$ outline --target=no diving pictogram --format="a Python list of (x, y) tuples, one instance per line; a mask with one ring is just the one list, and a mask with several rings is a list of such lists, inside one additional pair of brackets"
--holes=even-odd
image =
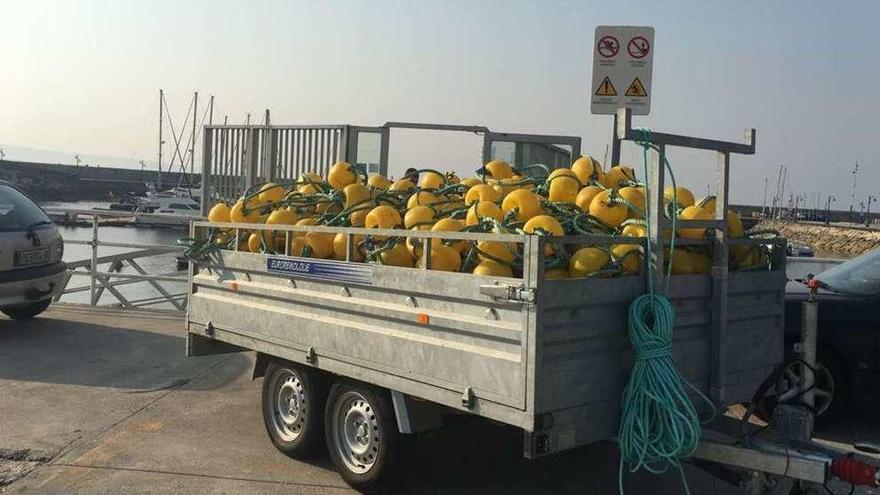
[(610, 58), (614, 57), (618, 53), (620, 46), (618, 39), (613, 36), (608, 35), (601, 38), (597, 44), (597, 50), (600, 55), (606, 58)]
[(634, 58), (639, 59), (643, 58), (649, 54), (650, 50), (650, 44), (646, 38), (641, 36), (636, 36), (629, 40), (627, 48), (629, 55)]

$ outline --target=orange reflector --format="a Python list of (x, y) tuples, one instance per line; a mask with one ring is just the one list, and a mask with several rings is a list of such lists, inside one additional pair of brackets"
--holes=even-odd
[(229, 282), (228, 284), (230, 289), (234, 291), (237, 291), (239, 287), (237, 282)]
[(419, 313), (417, 318), (419, 323), (427, 325), (428, 323), (429, 325), (429, 315), (421, 313)]

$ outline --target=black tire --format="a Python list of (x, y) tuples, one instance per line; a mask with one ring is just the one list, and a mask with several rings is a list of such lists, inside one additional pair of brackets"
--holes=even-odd
[(337, 471), (351, 487), (363, 493), (373, 494), (389, 492), (403, 469), (402, 465), (408, 453), (409, 438), (399, 433), (388, 391), (362, 383), (347, 381), (341, 381), (331, 387), (325, 410), (325, 434), (328, 451)]
[(46, 310), (51, 303), (51, 299), (45, 299), (47, 300), (32, 303), (22, 306), (2, 309), (2, 312), (12, 319), (20, 320), (21, 319), (30, 319), (40, 314)]
[[(327, 394), (327, 387), (323, 376), (318, 372), (306, 367), (280, 360), (272, 360), (266, 368), (262, 390), (262, 413), (265, 427), (272, 442), (280, 452), (291, 457), (302, 459), (309, 458), (323, 451), (325, 443), (323, 439), (324, 430), (323, 419), (324, 405)], [(282, 407), (286, 402), (287, 408)]]

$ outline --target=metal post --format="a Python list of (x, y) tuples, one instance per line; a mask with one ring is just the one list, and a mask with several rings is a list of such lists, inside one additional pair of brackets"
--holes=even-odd
[(766, 218), (767, 214), (766, 213), (767, 203), (768, 181), (768, 177), (765, 177), (764, 193), (761, 213), (763, 218)]
[(197, 90), (194, 94), (194, 106), (192, 126), (191, 142), (190, 157), (190, 163), (189, 186), (191, 186), (194, 174), (194, 163), (195, 159), (194, 150), (196, 138), (197, 126), (198, 98), (198, 93)]
[(826, 202), (825, 219), (825, 224), (828, 225), (830, 224), (830, 204), (831, 202), (836, 200), (835, 196), (829, 195)]
[[(803, 402), (809, 407), (814, 406), (814, 393), (811, 389), (815, 381), (814, 370), (817, 364), (817, 338), (818, 316), (818, 303), (816, 297), (818, 285), (815, 281), (811, 280), (807, 283), (810, 288), (810, 296), (808, 300), (803, 302), (801, 308), (802, 316), (801, 339), (802, 364), (800, 370), (800, 375), (803, 393)], [(812, 431), (812, 424), (809, 429)]]
[(204, 131), (203, 144), (202, 164), (201, 193), (200, 207), (202, 216), (207, 216), (209, 211), (213, 184), (212, 178), (213, 144), (213, 129), (207, 126)]
[(716, 208), (714, 218), (716, 222), (713, 239), (713, 265), (711, 270), (713, 306), (712, 323), (710, 339), (710, 384), (709, 389), (710, 397), (718, 403), (723, 403), (726, 399), (725, 381), (726, 369), (725, 355), (723, 351), (726, 337), (726, 333), (728, 306), (728, 275), (729, 251), (727, 226), (729, 186), (729, 152), (719, 150), (717, 163)]
[(97, 280), (98, 240), (98, 215), (93, 213), (92, 218), (92, 233), (90, 275), (90, 302), (92, 306), (97, 305)]
[(208, 120), (209, 120), (208, 124), (211, 125), (213, 124), (213, 114), (214, 100), (214, 96), (212, 95), (210, 96), (209, 105), (209, 115)]
[(161, 191), (162, 187), (162, 149), (164, 141), (162, 136), (163, 132), (163, 116), (164, 98), (163, 91), (161, 88), (159, 91), (159, 139), (158, 162), (158, 171), (157, 190)]
[(652, 245), (653, 262), (655, 266), (653, 283), (655, 293), (664, 294), (663, 280), (664, 282), (665, 246), (663, 231), (666, 227), (666, 220), (663, 210), (663, 192), (665, 187), (664, 182), (665, 175), (663, 166), (665, 157), (666, 145), (660, 144), (657, 151), (653, 152), (647, 179), (649, 187), (648, 208), (650, 213), (649, 238)]
[(613, 117), (614, 119), (613, 126), (614, 124), (614, 131), (612, 135), (612, 139), (611, 164), (603, 164), (603, 166), (607, 166), (609, 168), (614, 165), (619, 164), (621, 149), (621, 141), (618, 135), (617, 128), (618, 130), (618, 115), (615, 113)]

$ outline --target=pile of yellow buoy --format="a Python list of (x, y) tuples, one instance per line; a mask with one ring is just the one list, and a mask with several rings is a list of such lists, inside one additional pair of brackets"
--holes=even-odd
[[(549, 236), (544, 253), (546, 278), (566, 278), (636, 274), (642, 265), (642, 248), (639, 242), (594, 246), (558, 243), (553, 237), (565, 235), (612, 235), (632, 238), (645, 237), (645, 186), (637, 181), (633, 169), (621, 164), (606, 170), (590, 156), (581, 156), (568, 168), (549, 170), (538, 165), (519, 171), (503, 161), (491, 161), (478, 171), (479, 177), (460, 179), (454, 174), (421, 169), (416, 183), (411, 177), (392, 181), (381, 175), (362, 176), (347, 162), (334, 163), (326, 177), (308, 173), (292, 183), (266, 183), (246, 191), (234, 204), (218, 203), (211, 208), (208, 218), (210, 222), (279, 225), (358, 227), (370, 229), (405, 229), (399, 236), (357, 235), (348, 260), (404, 267), (421, 267), (425, 259), (423, 239), (407, 237), (405, 230), (428, 230), (436, 232), (480, 232), (540, 235)], [(218, 226), (211, 235), (211, 242), (223, 249), (341, 260), (347, 259), (348, 243), (346, 234), (322, 232), (284, 232), (264, 228), (251, 231), (235, 230)], [(490, 276), (520, 276), (522, 268), (522, 244), (493, 241), (469, 241), (448, 239), (431, 241), (430, 269)], [(681, 187), (664, 190), (666, 216), (697, 220), (714, 218), (715, 204), (713, 196), (697, 201), (688, 189)], [(708, 273), (712, 263), (708, 246), (686, 246), (667, 254), (673, 274)], [(767, 262), (767, 253), (757, 248), (731, 245), (730, 269), (752, 269)], [(728, 212), (728, 235), (734, 238), (744, 236), (742, 222), (734, 212)], [(705, 238), (706, 228), (679, 228), (674, 235), (688, 239)]]

